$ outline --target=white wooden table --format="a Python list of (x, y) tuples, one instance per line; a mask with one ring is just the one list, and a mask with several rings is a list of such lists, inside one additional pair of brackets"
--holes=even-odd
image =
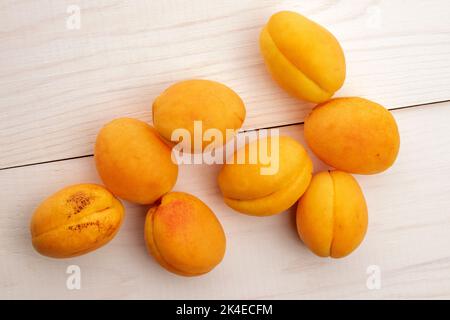
[[(163, 299), (228, 298), (450, 298), (450, 4), (449, 0), (415, 1), (391, 0), (302, 1), (250, 0), (94, 0), (1, 0), (0, 7), (0, 298), (139, 298)], [(151, 121), (151, 102), (170, 83), (187, 78), (208, 78), (226, 83), (241, 95), (247, 106), (246, 129), (282, 126), (281, 132), (289, 134), (303, 142), (302, 121), (312, 106), (289, 97), (270, 80), (258, 51), (257, 39), (261, 27), (271, 14), (282, 9), (294, 9), (328, 27), (342, 43), (348, 63), (348, 77), (338, 96), (359, 95), (376, 101), (392, 109), (401, 131), (401, 151), (395, 166), (379, 176), (356, 176), (364, 190), (369, 208), (369, 230), (365, 240), (358, 250), (344, 260), (321, 259), (310, 253), (297, 237), (293, 210), (270, 218), (256, 218), (237, 214), (224, 205), (216, 184), (217, 166), (195, 165), (181, 167), (176, 190), (191, 192), (205, 201), (218, 214), (227, 234), (227, 251), (223, 264), (203, 277), (183, 278), (166, 272), (147, 254), (143, 238), (143, 224), (147, 208), (126, 203), (126, 220), (117, 237), (108, 245), (88, 255), (68, 260), (55, 260), (40, 256), (32, 249), (28, 227), (31, 214), (42, 199), (65, 185), (81, 182), (100, 182), (93, 164), (93, 143), (98, 130), (106, 121), (122, 115)], [(81, 268), (81, 290), (70, 290), (66, 288), (67, 267), (75, 264)], [(381, 288), (375, 289), (366, 283), (373, 270), (380, 270)], [(67, 21), (79, 6), (81, 17), (80, 29)], [(315, 170), (327, 168), (315, 159)]]

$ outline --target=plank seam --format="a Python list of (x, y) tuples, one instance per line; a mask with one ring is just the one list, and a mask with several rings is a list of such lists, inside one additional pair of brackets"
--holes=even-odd
[[(52, 163), (57, 162), (93, 157), (93, 154), (84, 155), (51, 160), (32, 163), (25, 164), (6, 167), (0, 168), (0, 171), (20, 168), (32, 166)], [(277, 125), (258, 128), (252, 128), (239, 131), (239, 133), (243, 133), (248, 132), (260, 130), (267, 130), (271, 129), (280, 128), (304, 124), (304, 121), (300, 121), (302, 122), (289, 123)], [(427, 103), (416, 104), (412, 105), (398, 107), (389, 109), (390, 111), (394, 111), (414, 108), (428, 105), (432, 105), (450, 102), (450, 99), (444, 100)]]

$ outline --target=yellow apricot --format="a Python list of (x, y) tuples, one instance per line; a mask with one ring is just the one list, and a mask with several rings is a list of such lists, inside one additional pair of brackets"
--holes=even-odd
[(333, 171), (329, 172), (321, 172), (313, 176), (310, 186), (300, 200), (297, 209), (297, 228), (299, 236), (309, 249), (317, 255), (323, 257), (340, 258), (346, 256), (356, 249), (362, 241), (367, 230), (368, 218), (367, 208), (363, 193), (358, 183), (350, 174), (339, 171)]
[(30, 228), (33, 246), (41, 255), (57, 258), (68, 258), (84, 254), (94, 250), (104, 245), (112, 239), (118, 231), (124, 217), (124, 209), (120, 201), (113, 196), (109, 191), (99, 185), (91, 184), (80, 184), (67, 187), (55, 193), (43, 201), (34, 212), (31, 221)]
[[(207, 80), (188, 80), (174, 84), (167, 89), (154, 101), (152, 110), (153, 114), (153, 120), (156, 130), (168, 141), (172, 141), (172, 135), (176, 129), (186, 129), (190, 136), (190, 150), (196, 152), (202, 152), (211, 141), (203, 141), (202, 133), (215, 128), (221, 135), (223, 141), (214, 141), (218, 146), (222, 146), (231, 135), (226, 134), (227, 129), (237, 130), (241, 127), (245, 118), (246, 112), (244, 104), (240, 97), (230, 88), (220, 83)], [(194, 139), (194, 121), (201, 122), (198, 139), (199, 143), (196, 145)]]
[(290, 94), (301, 99), (313, 102), (322, 102), (328, 100), (344, 83), (346, 72), (345, 58), (341, 47), (335, 37), (327, 30), (318, 24), (297, 13), (288, 11), (282, 11), (273, 15), (263, 29), (260, 36), (260, 50), (270, 73), (276, 82)]
[(316, 155), (325, 163), (339, 170), (359, 174), (372, 174), (384, 171), (393, 164), (398, 154), (400, 143), (400, 138), (396, 122), (392, 115), (387, 109), (376, 103), (362, 98), (353, 97), (351, 98), (336, 98), (315, 107), (305, 121), (304, 131), (307, 144)]
[(145, 238), (149, 252), (161, 265), (169, 271), (179, 275), (188, 276), (196, 276), (209, 272), (223, 260), (226, 247), (226, 239), (221, 224), (209, 207), (199, 199), (187, 193), (172, 192), (162, 196), (161, 203), (149, 209), (145, 224)]
[[(291, 207), (300, 197), (308, 187), (312, 174), (313, 164), (304, 148), (296, 141), (288, 136), (264, 138), (248, 143), (234, 154), (231, 162), (224, 164), (218, 176), (218, 183), (226, 204), (238, 212), (258, 216), (266, 216), (279, 213)], [(261, 161), (261, 150), (263, 150), (268, 146), (267, 154), (270, 161)], [(271, 148), (274, 139), (278, 139), (278, 147)], [(252, 155), (257, 157), (251, 162)], [(240, 163), (238, 159), (246, 159)]]
[(123, 199), (140, 204), (151, 204), (173, 188), (178, 174), (178, 166), (171, 160), (171, 148), (162, 141), (153, 127), (137, 119), (125, 118), (120, 118), (110, 122), (102, 128), (97, 137), (95, 148), (95, 159), (97, 170), (106, 187), (117, 196)]

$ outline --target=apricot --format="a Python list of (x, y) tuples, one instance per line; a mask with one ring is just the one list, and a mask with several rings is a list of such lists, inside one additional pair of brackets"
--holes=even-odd
[(34, 212), (31, 221), (30, 228), (33, 246), (40, 254), (55, 258), (68, 258), (84, 254), (103, 246), (113, 238), (121, 225), (124, 214), (124, 209), (120, 201), (113, 196), (109, 191), (99, 185), (91, 184), (77, 184), (65, 188), (52, 195), (43, 201)]
[(346, 67), (344, 55), (341, 47), (335, 37), (327, 30), (318, 24), (297, 13), (288, 11), (282, 11), (273, 15), (263, 29), (260, 35), (260, 49), (266, 65), (274, 80), (291, 95), (312, 102), (322, 102), (328, 100), (343, 85), (346, 74)]
[(112, 193), (121, 198), (139, 204), (151, 204), (171, 190), (176, 182), (178, 173), (178, 166), (171, 160), (171, 148), (163, 142), (153, 127), (137, 119), (125, 118), (120, 118), (110, 122), (101, 129), (97, 137), (95, 148), (95, 159), (97, 170), (103, 182)]
[[(235, 210), (241, 213), (258, 216), (265, 216), (277, 214), (291, 207), (300, 197), (304, 192), (309, 184), (312, 174), (313, 164), (303, 146), (289, 136), (263, 138), (249, 143), (235, 153), (232, 160), (223, 165), (218, 177), (218, 183), (226, 204)], [(268, 161), (264, 161), (260, 156), (254, 161), (250, 160), (252, 156), (260, 155), (267, 146)], [(278, 146), (272, 144), (274, 139), (278, 139)], [(245, 158), (245, 162), (238, 160)], [(264, 173), (264, 169), (269, 170)]]
[[(188, 80), (174, 84), (167, 89), (154, 101), (152, 110), (153, 114), (153, 120), (156, 130), (168, 141), (172, 141), (172, 134), (178, 129), (186, 129), (190, 136), (189, 146), (188, 150), (195, 152), (202, 152), (211, 142), (215, 142), (217, 146), (221, 146), (233, 136), (226, 134), (227, 129), (234, 130), (241, 128), (245, 118), (246, 112), (244, 104), (240, 97), (230, 88), (220, 83), (208, 80)], [(201, 132), (214, 129), (221, 133), (222, 141), (208, 141), (204, 140)], [(196, 131), (194, 125), (194, 121), (198, 121), (201, 126)], [(194, 142), (197, 138), (197, 144)]]
[(366, 233), (368, 221), (368, 215), (367, 208), (364, 196), (358, 183), (350, 174), (339, 171), (333, 171), (329, 172), (321, 172), (313, 176), (310, 186), (300, 200), (297, 209), (296, 220), (298, 233), (301, 239), (312, 252), (319, 256), (324, 257), (340, 258), (346, 256), (356, 249), (362, 241)]
[(176, 274), (186, 276), (195, 276), (204, 274), (210, 271), (221, 262), (225, 254), (226, 242), (225, 234), (219, 221), (209, 207), (199, 199), (189, 194), (180, 192), (171, 192), (162, 197), (160, 203), (151, 208), (148, 212), (145, 224), (145, 238), (149, 252), (165, 269)]
[(339, 170), (359, 174), (372, 174), (384, 171), (393, 164), (399, 152), (400, 140), (397, 124), (391, 113), (382, 106), (376, 103), (362, 98), (353, 97), (351, 98), (339, 98), (328, 101), (315, 107), (305, 121), (304, 131), (307, 144), (316, 155), (325, 163)]

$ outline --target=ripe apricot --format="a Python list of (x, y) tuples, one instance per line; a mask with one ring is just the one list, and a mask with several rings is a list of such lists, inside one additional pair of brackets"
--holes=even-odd
[(167, 270), (176, 274), (186, 276), (197, 276), (208, 272), (221, 262), (225, 253), (226, 243), (225, 234), (219, 221), (209, 207), (199, 199), (187, 193), (172, 192), (163, 196), (160, 203), (149, 210), (145, 221), (145, 237), (149, 253)]
[[(279, 213), (291, 207), (300, 197), (304, 192), (309, 184), (312, 174), (313, 164), (304, 148), (295, 140), (287, 136), (262, 138), (247, 144), (233, 155), (233, 162), (224, 164), (218, 177), (218, 183), (226, 204), (235, 210), (249, 215), (266, 216)], [(271, 161), (262, 161), (261, 152), (268, 146), (267, 159)], [(256, 161), (250, 161), (252, 156), (256, 156)], [(278, 138), (278, 146), (272, 142)], [(242, 164), (237, 159), (246, 159)]]
[(318, 24), (297, 13), (288, 11), (282, 11), (273, 15), (263, 29), (260, 36), (260, 50), (269, 71), (276, 82), (293, 96), (312, 102), (322, 102), (328, 100), (344, 83), (346, 72), (345, 58), (341, 47), (335, 37), (327, 30)]
[(349, 254), (357, 248), (364, 238), (367, 229), (368, 219), (367, 207), (364, 196), (358, 183), (350, 174), (339, 171), (333, 171), (329, 172), (321, 172), (313, 176), (310, 186), (300, 200), (297, 209), (297, 228), (299, 236), (309, 249), (317, 255), (323, 257), (341, 258)]
[(384, 107), (374, 102), (359, 97), (336, 98), (315, 107), (305, 121), (304, 131), (307, 144), (316, 155), (327, 164), (339, 170), (360, 174), (372, 174), (384, 171), (393, 164), (399, 151), (400, 139), (396, 122), (391, 113)]
[(176, 182), (179, 167), (171, 160), (171, 148), (162, 141), (153, 127), (140, 120), (128, 118), (120, 118), (110, 122), (101, 129), (97, 137), (95, 148), (95, 159), (97, 170), (102, 180), (108, 189), (120, 198), (140, 204), (152, 204), (164, 194), (170, 191)]
[(104, 245), (112, 239), (118, 231), (124, 217), (124, 209), (120, 201), (113, 196), (109, 191), (99, 185), (91, 184), (80, 184), (67, 187), (55, 193), (43, 201), (35, 211), (32, 217), (30, 227), (33, 247), (42, 255), (57, 258), (66, 258), (81, 255), (94, 250)]
[[(244, 104), (240, 97), (230, 88), (218, 82), (207, 80), (188, 80), (176, 83), (168, 88), (154, 101), (152, 110), (153, 114), (153, 120), (156, 130), (168, 141), (172, 141), (172, 134), (178, 129), (185, 129), (189, 134), (190, 138), (188, 151), (199, 152), (203, 151), (207, 145), (211, 144), (211, 141), (203, 141), (202, 131), (217, 130), (222, 138), (222, 141), (213, 141), (218, 145), (222, 146), (233, 135), (227, 135), (226, 130), (236, 130), (240, 128), (244, 121), (246, 113)], [(201, 126), (200, 130), (194, 130), (194, 123), (196, 120)]]

